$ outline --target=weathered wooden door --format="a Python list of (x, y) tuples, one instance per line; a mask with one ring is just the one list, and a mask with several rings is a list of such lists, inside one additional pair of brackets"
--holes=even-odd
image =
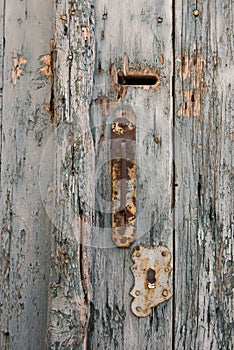
[[(232, 5), (230, 0), (171, 0), (105, 1), (71, 0), (1, 0), (0, 30), (2, 34), (0, 44), (1, 152), (0, 175), (1, 205), (1, 304), (1, 349), (21, 350), (66, 349), (219, 350), (232, 348), (232, 289), (233, 285), (232, 234), (232, 170), (231, 152), (233, 143), (231, 91), (233, 44)], [(147, 317), (141, 317), (142, 309), (138, 307), (138, 316), (131, 311), (132, 291), (136, 282), (131, 269), (133, 264), (132, 255), (136, 247), (151, 252), (163, 246), (168, 253), (169, 284), (164, 302), (151, 308)], [(127, 118), (129, 130), (134, 130), (130, 142), (121, 143), (122, 156), (117, 173), (118, 186), (113, 185), (115, 158), (113, 154), (113, 134), (118, 117)], [(133, 223), (131, 234), (136, 234), (135, 240), (126, 234), (127, 229), (119, 236), (118, 221), (113, 213), (118, 197), (124, 203), (124, 221)], [(132, 145), (134, 162), (128, 162), (126, 145)], [(130, 191), (125, 181), (127, 170), (132, 186)]]

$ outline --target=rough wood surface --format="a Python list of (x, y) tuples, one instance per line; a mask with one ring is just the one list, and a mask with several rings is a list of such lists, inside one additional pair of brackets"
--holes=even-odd
[[(168, 301), (153, 309), (150, 317), (138, 319), (130, 310), (132, 298), (129, 294), (134, 284), (133, 275), (130, 268), (133, 264), (131, 257), (132, 248), (141, 243), (149, 247), (162, 243), (172, 250), (171, 183), (171, 161), (172, 155), (170, 137), (172, 132), (171, 119), (171, 80), (173, 65), (172, 43), (171, 39), (172, 27), (171, 4), (155, 0), (134, 2), (126, 1), (100, 1), (96, 2), (95, 10), (96, 14), (96, 55), (94, 83), (91, 111), (91, 119), (95, 145), (97, 186), (96, 193), (96, 210), (93, 234), (93, 264), (90, 272), (92, 280), (93, 294), (88, 334), (88, 349), (170, 349), (172, 345), (172, 300)], [(120, 115), (129, 109), (135, 114), (136, 124), (137, 184), (137, 240), (131, 249), (119, 249), (111, 241), (111, 201), (110, 139), (111, 123), (116, 114)], [(122, 88), (115, 83), (116, 74), (120, 69), (126, 74), (141, 74), (147, 70), (158, 74), (160, 83), (155, 89), (129, 88)], [(157, 18), (164, 18), (162, 22)]]
[[(230, 350), (233, 345), (231, 337), (232, 323), (233, 254), (231, 245), (232, 171), (231, 149), (233, 142), (231, 92), (232, 62), (233, 56), (231, 0), (214, 1), (170, 0), (113, 1), (109, 0), (32, 0), (5, 0), (0, 2), (0, 112), (1, 124), (0, 143), (1, 155), (0, 170), (1, 222), (0, 243), (0, 332), (0, 347), (4, 350), (84, 349), (153, 350)], [(112, 243), (111, 160), (111, 124), (114, 117), (134, 112), (136, 123), (136, 137), (137, 179), (136, 190), (137, 224), (136, 241), (131, 248), (118, 248)], [(150, 316), (138, 319), (131, 311), (133, 281), (131, 252), (139, 244), (149, 247), (164, 245), (172, 253), (174, 265), (173, 276), (169, 280), (173, 298), (152, 309)], [(140, 76), (148, 73), (157, 78), (155, 87), (126, 87), (118, 84), (117, 73), (120, 69), (125, 75)]]
[[(54, 63), (53, 67), (54, 81), (54, 106), (53, 117), (54, 129), (46, 147), (41, 172), (41, 179), (47, 173), (46, 165), (53, 159), (53, 175), (43, 182), (43, 202), (54, 226), (52, 237), (48, 321), (48, 348), (53, 349), (82, 349), (86, 347), (86, 338), (91, 290), (89, 280), (89, 270), (91, 258), (90, 245), (93, 193), (94, 152), (92, 137), (89, 124), (89, 109), (92, 93), (92, 86), (94, 66), (94, 26), (95, 22), (92, 1), (72, 2), (68, 1), (55, 1), (55, 12), (56, 16), (55, 29)], [(48, 156), (53, 148), (53, 157)]]
[[(174, 324), (175, 336), (175, 349), (220, 349), (231, 349), (233, 345), (231, 335), (233, 326), (232, 322), (233, 254), (231, 245), (232, 241), (232, 162), (233, 132), (231, 119), (233, 115), (231, 83), (233, 79), (233, 29), (231, 1), (199, 1), (195, 2), (189, 1), (175, 1), (175, 89), (176, 93), (175, 106), (175, 148), (176, 194), (175, 261), (175, 287), (174, 296), (175, 318)], [(182, 147), (181, 139), (186, 147), (187, 157), (181, 157), (180, 151)]]
[(49, 79), (38, 72), (41, 67), (40, 57), (50, 52), (50, 40), (53, 33), (53, 3), (41, 0), (29, 1), (1, 1), (0, 34), (0, 55), (1, 121), (1, 203), (0, 220), (1, 224), (0, 245), (1, 274), (0, 281), (0, 293), (1, 297), (0, 316), (1, 338), (0, 349), (45, 349), (45, 343), (47, 312), (48, 275), (50, 251), (50, 222), (43, 207), (39, 187), (39, 169), (42, 150), (50, 131), (50, 116), (45, 109), (45, 105), (49, 103), (51, 84)]

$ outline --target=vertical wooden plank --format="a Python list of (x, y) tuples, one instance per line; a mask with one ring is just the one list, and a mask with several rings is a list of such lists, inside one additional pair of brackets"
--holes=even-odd
[[(90, 247), (90, 238), (93, 203), (93, 185), (94, 156), (92, 138), (89, 123), (89, 106), (92, 93), (92, 87), (94, 63), (94, 29), (95, 21), (92, 1), (64, 1), (56, 0), (55, 5), (55, 11), (56, 21), (55, 25), (54, 82), (54, 130), (48, 143), (47, 148), (54, 144), (53, 167), (53, 177), (48, 176), (42, 187), (44, 205), (53, 223), (50, 275), (48, 331), (48, 347), (52, 349), (86, 349), (86, 338), (91, 290), (88, 276), (91, 258)], [(41, 177), (45, 179), (46, 165), (41, 168)], [(43, 163), (48, 165), (49, 159), (45, 150)]]
[[(139, 319), (132, 314), (130, 307), (132, 298), (129, 294), (133, 286), (131, 251), (137, 244), (144, 244), (150, 248), (163, 242), (172, 251), (171, 185), (171, 169), (172, 157), (170, 137), (172, 132), (171, 123), (172, 112), (171, 107), (172, 48), (171, 34), (172, 26), (171, 2), (157, 1), (109, 1), (97, 0), (96, 5), (96, 59), (91, 113), (92, 131), (95, 141), (96, 163), (96, 210), (92, 240), (93, 250), (93, 263), (91, 272), (93, 291), (88, 337), (88, 349), (170, 349), (172, 345), (172, 302), (168, 301), (153, 309), (149, 317)], [(111, 239), (112, 232), (111, 223), (111, 174), (110, 167), (111, 161), (110, 148), (111, 121), (118, 116), (123, 116), (127, 109), (136, 117), (136, 130), (137, 184), (136, 194), (137, 200), (137, 240), (131, 249), (116, 248)], [(116, 74), (120, 69), (126, 74), (130, 72), (136, 74), (153, 71), (159, 75), (160, 83), (156, 89), (129, 88), (125, 89), (116, 84)]]
[[(5, 38), (4, 34), (5, 30), (5, 1), (3, 1), (1, 2), (0, 13), (0, 33), (1, 37), (0, 42), (0, 132), (0, 145), (2, 145), (2, 96), (3, 84), (4, 64), (4, 54)], [(0, 170), (1, 172), (1, 167), (2, 161), (1, 163), (2, 152), (0, 152)], [(1, 187), (1, 176), (0, 178), (0, 189)]]
[[(232, 327), (231, 321), (232, 273), (233, 269), (231, 239), (231, 210), (232, 206), (231, 189), (232, 166), (231, 157), (231, 150), (233, 143), (233, 132), (231, 128), (231, 79), (233, 75), (233, 57), (231, 1), (183, 1), (175, 0), (175, 64), (176, 68), (175, 103), (175, 142), (176, 206), (175, 265), (175, 295), (174, 299), (175, 313), (175, 349), (232, 349), (231, 335)], [(181, 155), (181, 149), (186, 150)]]
[(2, 36), (0, 44), (1, 52), (0, 65), (2, 69), (0, 83), (2, 97), (1, 114), (1, 207), (0, 215), (1, 229), (0, 241), (1, 271), (0, 283), (1, 299), (1, 349), (45, 349), (45, 342), (47, 311), (47, 300), (50, 234), (50, 224), (42, 204), (39, 186), (39, 169), (43, 146), (50, 130), (50, 115), (44, 108), (50, 101), (51, 83), (50, 79), (38, 71), (43, 65), (39, 58), (50, 53), (50, 40), (53, 34), (53, 1), (1, 1), (1, 32)]

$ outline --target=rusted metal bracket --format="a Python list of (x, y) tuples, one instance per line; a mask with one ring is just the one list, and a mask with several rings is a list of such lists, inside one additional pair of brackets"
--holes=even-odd
[(132, 312), (138, 317), (145, 317), (149, 315), (151, 311), (151, 308), (171, 298), (173, 294), (169, 288), (168, 283), (172, 267), (170, 266), (171, 258), (171, 254), (168, 248), (163, 246), (159, 246), (154, 248), (150, 248), (139, 246), (134, 249), (132, 253), (132, 259), (135, 263), (131, 268), (135, 279), (135, 283), (134, 287), (130, 293), (134, 298), (131, 304)]
[(135, 116), (132, 109), (119, 109), (115, 114), (115, 118), (111, 125), (111, 144), (112, 166), (112, 239), (117, 247), (125, 248), (129, 247), (136, 239), (136, 127)]

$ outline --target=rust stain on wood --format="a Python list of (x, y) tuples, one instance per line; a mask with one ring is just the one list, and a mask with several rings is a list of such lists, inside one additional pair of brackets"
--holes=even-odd
[(164, 56), (162, 55), (160, 55), (159, 58), (161, 64), (163, 65), (164, 63)]
[(51, 77), (52, 75), (52, 61), (51, 54), (47, 54), (42, 56), (41, 56), (39, 60), (43, 65), (43, 67), (39, 69), (38, 68), (38, 73), (39, 73), (46, 76), (47, 77)]
[(39, 60), (43, 65), (43, 67), (39, 68), (37, 72), (40, 74), (44, 75), (45, 77), (50, 78), (51, 84), (51, 89), (50, 100), (49, 104), (45, 104), (45, 111), (49, 113), (51, 117), (51, 121), (53, 125), (54, 121), (54, 41), (53, 37), (50, 41), (50, 53), (42, 56), (40, 56)]
[(25, 71), (25, 67), (27, 64), (28, 60), (21, 55), (20, 54), (16, 54), (18, 55), (12, 59), (12, 81), (13, 85), (16, 85), (17, 81), (20, 77)]
[(206, 62), (202, 54), (198, 55), (196, 53), (191, 57), (190, 57), (186, 54), (183, 56), (179, 55), (176, 59), (176, 62), (179, 62), (179, 65), (178, 70), (180, 79), (184, 81), (185, 80), (193, 75), (194, 76), (201, 82), (203, 76), (204, 68)]
[(202, 98), (205, 94), (206, 88), (205, 84), (203, 81), (204, 68), (206, 63), (203, 55), (194, 54), (192, 57), (185, 55), (183, 56), (179, 55), (176, 60), (179, 64), (178, 69), (178, 74), (180, 78), (185, 84), (188, 83), (194, 86), (192, 89), (185, 90), (183, 93), (183, 103), (179, 106), (177, 115), (180, 117), (189, 117), (193, 116), (197, 117), (202, 118), (202, 112), (201, 108), (202, 102)]
[(201, 115), (201, 91), (197, 89), (193, 89), (193, 90), (186, 91), (183, 93), (185, 101), (181, 104), (178, 110), (178, 116), (181, 117), (188, 117), (193, 116), (200, 117)]
[(87, 40), (89, 37), (89, 29), (85, 26), (83, 26), (82, 29), (82, 36), (84, 40)]
[(172, 297), (172, 293), (168, 285), (170, 275), (172, 271), (172, 267), (170, 266), (171, 260), (171, 254), (168, 248), (164, 246), (159, 246), (154, 248), (150, 248), (142, 246), (137, 246), (132, 253), (132, 259), (135, 264), (131, 267), (135, 280), (135, 285), (130, 293), (134, 298), (131, 304), (132, 313), (139, 317), (145, 317), (149, 315), (152, 307), (154, 307)]
[(112, 159), (112, 239), (116, 246), (121, 247), (129, 247), (136, 239), (136, 157), (136, 132), (135, 117), (132, 110), (125, 109), (115, 112), (115, 118), (111, 125), (112, 129), (111, 135), (112, 141), (111, 145)]

